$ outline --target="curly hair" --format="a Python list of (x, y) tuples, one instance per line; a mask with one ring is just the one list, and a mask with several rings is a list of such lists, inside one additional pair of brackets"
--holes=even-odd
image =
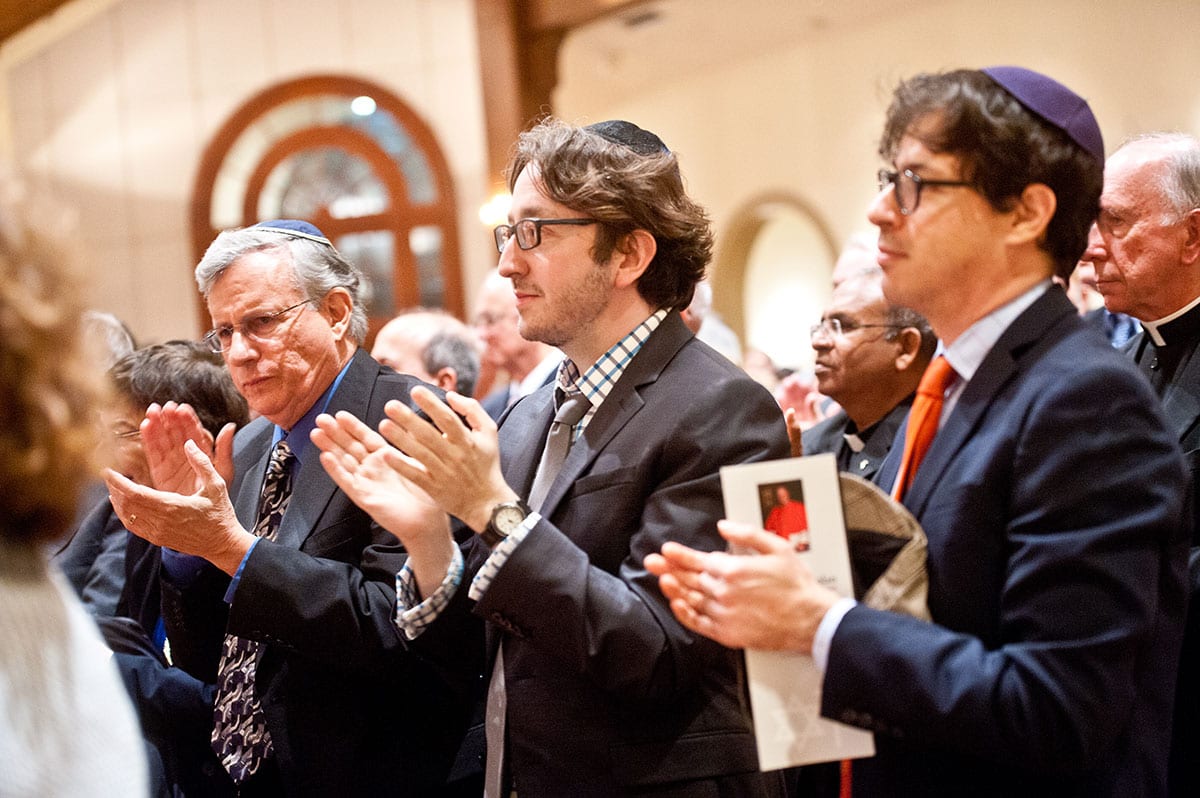
[[(901, 83), (893, 95), (878, 153), (890, 162), (904, 136), (913, 136), (934, 152), (956, 154), (962, 161), (964, 179), (980, 192), (997, 211), (1008, 211), (1029, 184), (1039, 183), (1048, 186), (1056, 196), (1057, 208), (1039, 245), (1054, 261), (1056, 274), (1067, 280), (1086, 247), (1088, 232), (1098, 213), (1104, 166), (1063, 131), (1033, 114), (988, 75), (978, 70), (957, 70), (948, 72), (919, 74)], [(928, 118), (936, 124), (925, 128), (919, 124)]]
[(637, 283), (639, 293), (654, 309), (685, 309), (690, 302), (697, 283), (703, 278), (712, 253), (713, 239), (708, 212), (687, 196), (675, 154), (664, 148), (650, 153), (621, 144), (589, 128), (580, 128), (549, 117), (521, 135), (506, 172), (510, 191), (526, 166), (534, 166), (538, 185), (551, 199), (600, 222), (592, 255), (594, 262), (605, 263), (633, 231), (641, 229), (653, 235), (658, 252)]
[(80, 487), (94, 467), (95, 427), (92, 411), (103, 394), (102, 369), (80, 346), (82, 308), (78, 302), (78, 287), (68, 259), (52, 237), (41, 233), (9, 197), (0, 203), (0, 484), (0, 539), (23, 546), (43, 543), (61, 536), (73, 519)]

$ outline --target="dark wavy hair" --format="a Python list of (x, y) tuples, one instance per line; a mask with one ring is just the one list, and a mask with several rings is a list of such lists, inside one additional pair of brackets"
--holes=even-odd
[(119, 360), (108, 372), (117, 394), (141, 410), (153, 403), (161, 404), (174, 401), (191, 405), (205, 429), (215, 436), (227, 422), (234, 422), (239, 428), (250, 420), (247, 401), (237, 392), (222, 356), (211, 351), (207, 345), (192, 341), (175, 340), (142, 348)]
[(664, 150), (647, 154), (610, 140), (596, 132), (549, 118), (521, 134), (506, 172), (510, 191), (526, 166), (534, 165), (539, 186), (551, 199), (600, 222), (592, 257), (598, 263), (606, 262), (629, 234), (638, 229), (649, 231), (657, 243), (657, 253), (637, 283), (639, 293), (653, 308), (685, 309), (711, 258), (713, 239), (710, 220), (705, 210), (686, 195), (675, 153)]
[[(1053, 190), (1058, 205), (1039, 245), (1054, 261), (1056, 274), (1067, 280), (1086, 247), (1088, 231), (1098, 213), (1104, 166), (1057, 127), (1036, 116), (984, 72), (975, 70), (958, 70), (941, 73), (923, 73), (901, 83), (893, 95), (879, 149), (881, 157), (891, 162), (903, 136), (914, 136), (933, 152), (954, 154), (962, 160), (963, 177), (999, 211), (1008, 211), (1027, 185), (1041, 183)], [(938, 123), (927, 127), (919, 124), (929, 119)]]

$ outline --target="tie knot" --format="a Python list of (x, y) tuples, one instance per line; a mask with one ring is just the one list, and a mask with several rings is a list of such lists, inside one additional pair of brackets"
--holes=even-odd
[(281, 473), (289, 466), (291, 461), (295, 456), (286, 441), (281, 439), (276, 445), (272, 453), (268, 467), (268, 474), (276, 474)]
[(923, 375), (918, 386), (918, 394), (929, 396), (935, 396), (941, 399), (944, 395), (946, 390), (957, 376), (955, 371), (943, 355), (939, 355), (929, 365)]
[(561, 389), (556, 389), (555, 396), (556, 413), (554, 421), (559, 424), (563, 424), (574, 427), (580, 421), (591, 407), (590, 403), (581, 391), (573, 390), (564, 393)]

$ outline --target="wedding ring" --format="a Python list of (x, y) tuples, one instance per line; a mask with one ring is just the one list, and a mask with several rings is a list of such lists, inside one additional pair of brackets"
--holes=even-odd
[(137, 515), (135, 514), (131, 514), (130, 517), (130, 523), (131, 525), (137, 522)]

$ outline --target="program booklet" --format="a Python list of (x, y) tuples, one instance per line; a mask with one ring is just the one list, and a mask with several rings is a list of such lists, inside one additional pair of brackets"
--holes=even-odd
[[(853, 596), (853, 583), (836, 459), (831, 453), (789, 459), (724, 467), (720, 471), (726, 516), (731, 520), (762, 527), (792, 542), (820, 583), (843, 596)], [(822, 677), (811, 656), (795, 652), (745, 650), (751, 704), (761, 770), (872, 756), (875, 752), (873, 734), (820, 716)]]

